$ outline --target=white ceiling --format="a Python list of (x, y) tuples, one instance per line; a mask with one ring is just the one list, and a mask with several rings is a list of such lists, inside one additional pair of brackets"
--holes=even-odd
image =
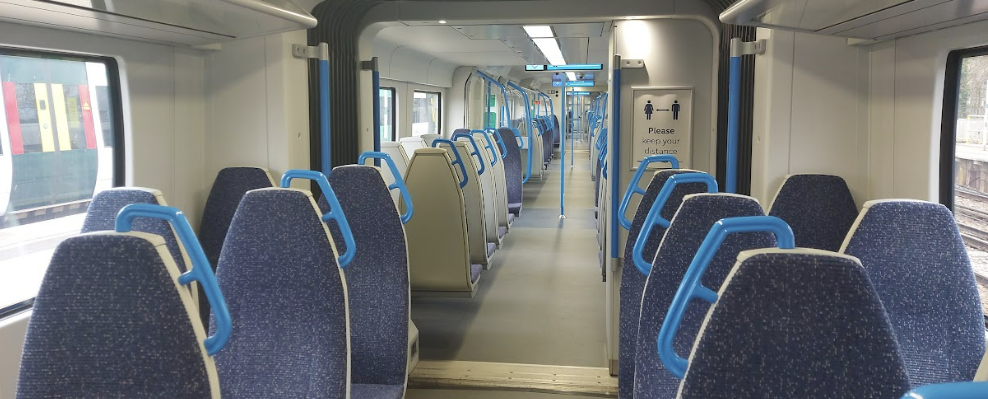
[[(524, 64), (544, 64), (548, 62), (520, 25), (422, 26), (408, 26), (403, 25), (384, 28), (375, 39), (387, 42), (374, 44), (394, 48), (407, 47), (453, 64), (467, 66), (513, 66), (512, 76), (519, 78), (537, 78), (547, 83), (552, 77), (546, 73), (524, 73)], [(607, 64), (610, 20), (603, 22), (567, 24), (551, 24), (567, 63), (594, 63)], [(597, 80), (606, 82), (606, 74), (597, 74)]]

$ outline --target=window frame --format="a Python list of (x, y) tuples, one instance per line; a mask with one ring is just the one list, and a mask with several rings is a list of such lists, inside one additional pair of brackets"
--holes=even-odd
[(940, 146), (939, 197), (941, 203), (953, 212), (954, 208), (956, 169), (956, 133), (958, 102), (958, 97), (960, 90), (960, 81), (962, 70), (963, 60), (970, 57), (988, 56), (988, 46), (954, 50), (947, 55), (944, 82), (944, 94), (941, 119)]
[(434, 94), (438, 97), (437, 116), (437, 133), (435, 134), (443, 135), (443, 97), (441, 91), (432, 91), (413, 89), (411, 95), (412, 93), (412, 97), (413, 105), (414, 107), (414, 94), (417, 93), (430, 94)]
[[(110, 105), (113, 109), (112, 119), (114, 144), (113, 149), (113, 174), (112, 187), (124, 186), (126, 181), (126, 163), (124, 113), (122, 95), (122, 83), (117, 59), (111, 56), (86, 55), (54, 50), (45, 50), (10, 47), (0, 45), (0, 55), (63, 60), (81, 62), (99, 62), (106, 66), (108, 83), (114, 83), (107, 85), (110, 96)], [(0, 321), (32, 309), (36, 298), (35, 296), (0, 309)]]
[[(382, 86), (378, 88), (381, 90), (387, 90), (391, 92), (390, 111), (391, 109), (391, 142), (398, 142), (397, 121), (397, 87), (392, 87)], [(380, 99), (380, 92), (379, 90), (378, 95)], [(380, 135), (380, 132), (377, 133)]]

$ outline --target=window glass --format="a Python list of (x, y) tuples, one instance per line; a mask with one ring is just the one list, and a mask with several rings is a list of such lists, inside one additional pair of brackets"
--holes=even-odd
[(63, 55), (0, 49), (0, 148), (8, 149), (0, 154), (0, 310), (25, 302), (35, 296), (54, 249), (62, 240), (79, 232), (88, 204), (95, 192), (112, 185), (114, 179), (115, 137), (117, 133), (113, 115), (120, 111), (113, 99), (117, 82), (110, 82), (108, 71), (116, 65), (111, 59), (67, 57)]
[(441, 93), (414, 91), (413, 96), (413, 119), (412, 132), (413, 136), (420, 136), (424, 134), (441, 134), (440, 118), (441, 118)]
[(379, 92), (380, 104), (380, 111), (381, 131), (379, 132), (382, 142), (396, 141), (395, 121), (396, 117), (395, 97), (395, 88), (381, 88)]

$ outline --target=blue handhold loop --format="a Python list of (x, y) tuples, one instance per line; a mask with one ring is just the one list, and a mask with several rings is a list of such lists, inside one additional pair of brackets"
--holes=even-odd
[(192, 265), (189, 270), (178, 278), (179, 285), (187, 285), (194, 281), (198, 282), (202, 287), (216, 320), (216, 331), (214, 335), (205, 339), (204, 344), (208, 354), (212, 356), (219, 352), (226, 344), (232, 332), (232, 320), (224, 297), (218, 285), (212, 269), (201, 246), (184, 214), (178, 208), (148, 204), (133, 204), (125, 206), (118, 214), (115, 223), (115, 231), (124, 233), (132, 231), (134, 218), (147, 218), (160, 219), (169, 222), (178, 236), (191, 260)]
[(468, 177), (466, 168), (464, 163), (454, 143), (447, 139), (437, 139), (433, 141), (433, 147), (438, 148), (440, 144), (445, 144), (450, 147), (450, 151), (454, 155), (455, 159), (452, 163), (454, 165), (459, 165), (463, 177), (459, 184), (460, 187), (463, 188), (467, 185), (468, 181)]
[(497, 164), (499, 157), (497, 151), (493, 145), (494, 141), (486, 130), (474, 129), (476, 130), (471, 130), (471, 134), (479, 133), (484, 135), (485, 137), (486, 144), (485, 148), (489, 150), (491, 154), (491, 167)]
[(671, 222), (663, 218), (661, 212), (677, 186), (681, 184), (694, 183), (705, 183), (709, 194), (718, 192), (718, 186), (715, 179), (707, 173), (698, 172), (696, 173), (687, 173), (670, 176), (662, 188), (650, 209), (633, 247), (632, 253), (634, 266), (644, 275), (648, 276), (651, 269), (651, 260), (647, 261), (643, 258), (644, 247), (653, 229), (657, 225), (667, 229)]
[(472, 135), (468, 133), (457, 133), (452, 136), (452, 140), (456, 141), (461, 138), (467, 138), (473, 146), (474, 150), (470, 155), (477, 157), (479, 167), (478, 175), (483, 175), (486, 170), (486, 166), (482, 156), (480, 153), (481, 149)]
[(357, 249), (353, 234), (343, 209), (339, 202), (338, 198), (329, 183), (325, 175), (320, 172), (308, 170), (289, 170), (282, 176), (281, 183), (281, 188), (289, 188), (292, 180), (297, 179), (311, 180), (317, 183), (324, 195), (330, 208), (330, 212), (322, 216), (323, 223), (331, 220), (335, 220), (343, 237), (346, 248), (346, 253), (338, 256), (338, 263), (341, 268), (345, 268), (353, 261)]
[(658, 354), (665, 367), (678, 378), (683, 379), (689, 362), (674, 352), (673, 343), (688, 305), (692, 299), (701, 299), (710, 303), (716, 302), (719, 296), (715, 291), (702, 285), (701, 278), (720, 247), (728, 235), (737, 233), (768, 232), (775, 235), (779, 249), (795, 249), (794, 235), (789, 225), (781, 219), (768, 216), (748, 216), (722, 219), (714, 224), (699, 248), (688, 269), (677, 291), (664, 320), (657, 340)]
[(494, 128), (485, 128), (485, 131), (490, 131), (493, 136), (494, 141), (498, 144), (501, 151), (500, 154), (500, 158), (502, 159), (506, 158), (507, 153), (507, 149), (505, 145), (499, 132)]
[(671, 164), (672, 169), (680, 169), (680, 164), (677, 158), (672, 155), (655, 155), (646, 157), (642, 160), (623, 197), (619, 207), (618, 214), (620, 225), (628, 231), (632, 225), (632, 221), (626, 218), (626, 211), (634, 194), (645, 195), (646, 191), (639, 187), (639, 182), (642, 178), (649, 165), (653, 163), (663, 162), (667, 162)]
[(403, 224), (407, 224), (411, 220), (414, 210), (410, 192), (402, 179), (396, 164), (388, 154), (381, 152), (365, 152), (358, 157), (358, 164), (364, 164), (367, 158), (384, 160), (395, 179), (395, 183), (391, 184), (388, 188), (389, 191), (398, 189), (405, 205), (408, 211), (400, 217)]

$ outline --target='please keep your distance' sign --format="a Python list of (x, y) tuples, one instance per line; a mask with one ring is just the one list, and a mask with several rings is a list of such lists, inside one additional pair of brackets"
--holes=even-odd
[[(679, 160), (682, 168), (690, 168), (691, 158), (692, 114), (693, 88), (633, 88), (634, 107), (631, 169), (636, 169), (644, 157), (655, 155), (674, 155)], [(659, 167), (668, 167), (668, 164), (655, 164)]]

